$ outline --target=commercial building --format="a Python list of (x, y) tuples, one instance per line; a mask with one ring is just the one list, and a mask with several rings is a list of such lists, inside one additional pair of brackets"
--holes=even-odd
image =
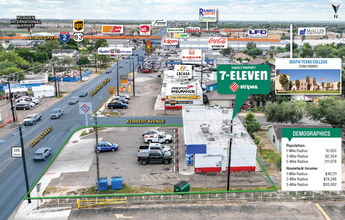
[(257, 147), (246, 131), (239, 118), (235, 117), (233, 121), (233, 129), (231, 134), (231, 120), (233, 112), (232, 109), (210, 109), (203, 107), (184, 107), (182, 111), (183, 121), (183, 125), (184, 143), (186, 147), (186, 154), (192, 154), (194, 158), (194, 169), (195, 173), (217, 172), (227, 171), (229, 154), (230, 136), (232, 136), (231, 158), (230, 171), (255, 171), (256, 163), (256, 157)]

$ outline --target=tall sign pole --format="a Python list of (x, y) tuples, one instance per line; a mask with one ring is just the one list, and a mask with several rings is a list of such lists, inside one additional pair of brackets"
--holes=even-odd
[(228, 159), (228, 170), (227, 185), (227, 191), (229, 191), (230, 183), (230, 177), (231, 161), (231, 153), (232, 143), (233, 135), (232, 137), (233, 133), (232, 135), (233, 127), (233, 120), (231, 120), (231, 124), (230, 137), (229, 152), (228, 157), (229, 161)]
[[(29, 185), (27, 173), (26, 166), (25, 153), (23, 139), (21, 126), (19, 126), (20, 139), (22, 152), (23, 165), (25, 178), (27, 192), (28, 194), (28, 198), (31, 198), (30, 197), (29, 189), (30, 191)], [(31, 203), (31, 200), (29, 199), (28, 202), (29, 203)]]
[(291, 23), (290, 28), (290, 58), (293, 58), (293, 50), (292, 52), (293, 44), (293, 27)]
[(118, 56), (117, 63), (116, 67), (117, 65), (117, 89), (116, 87), (117, 92), (117, 96), (119, 96), (119, 71), (118, 66), (119, 54)]
[(97, 118), (95, 114), (94, 120), (95, 118), (95, 122), (96, 128), (95, 126), (96, 138), (96, 152), (95, 150), (96, 155), (96, 159), (97, 175), (98, 186), (97, 189), (99, 195), (100, 193), (100, 182), (99, 167), (99, 160), (98, 153), (99, 155), (98, 148), (98, 133), (97, 122)]
[[(132, 87), (133, 91), (133, 96), (135, 96), (135, 68), (134, 68), (133, 69), (133, 89)], [(134, 61), (133, 62), (133, 67), (134, 67)]]

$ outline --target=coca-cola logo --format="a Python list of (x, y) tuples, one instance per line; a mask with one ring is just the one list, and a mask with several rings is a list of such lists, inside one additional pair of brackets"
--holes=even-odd
[(163, 42), (164, 44), (173, 45), (177, 45), (178, 44), (178, 40), (176, 39), (164, 39)]
[(213, 37), (209, 39), (209, 44), (226, 44), (227, 43), (227, 39), (222, 37), (220, 38), (213, 38)]

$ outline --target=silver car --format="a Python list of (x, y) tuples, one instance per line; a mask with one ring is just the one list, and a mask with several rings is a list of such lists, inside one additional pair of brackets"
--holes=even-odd
[(73, 96), (69, 101), (70, 106), (71, 104), (75, 104), (79, 101), (79, 97), (77, 96)]
[(49, 155), (50, 155), (52, 150), (50, 149), (52, 148), (45, 147), (41, 148), (37, 149), (38, 150), (34, 153), (33, 158), (34, 161), (39, 160), (43, 160), (45, 161)]
[(60, 118), (60, 116), (64, 114), (64, 110), (61, 108), (57, 108), (53, 110), (50, 114), (50, 118), (52, 119), (56, 118)]
[(41, 114), (39, 113), (32, 113), (34, 114), (30, 114), (27, 116), (26, 117), (23, 122), (24, 122), (24, 125), (34, 125), (36, 121), (37, 122), (39, 120), (41, 120)]

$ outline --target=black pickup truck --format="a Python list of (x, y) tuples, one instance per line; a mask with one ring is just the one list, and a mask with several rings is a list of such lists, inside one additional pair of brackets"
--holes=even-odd
[(171, 154), (170, 152), (163, 152), (159, 150), (152, 150), (149, 152), (139, 152), (138, 154), (137, 161), (140, 161), (142, 165), (146, 165), (148, 163), (163, 163), (167, 165), (167, 164), (171, 163), (172, 159)]

